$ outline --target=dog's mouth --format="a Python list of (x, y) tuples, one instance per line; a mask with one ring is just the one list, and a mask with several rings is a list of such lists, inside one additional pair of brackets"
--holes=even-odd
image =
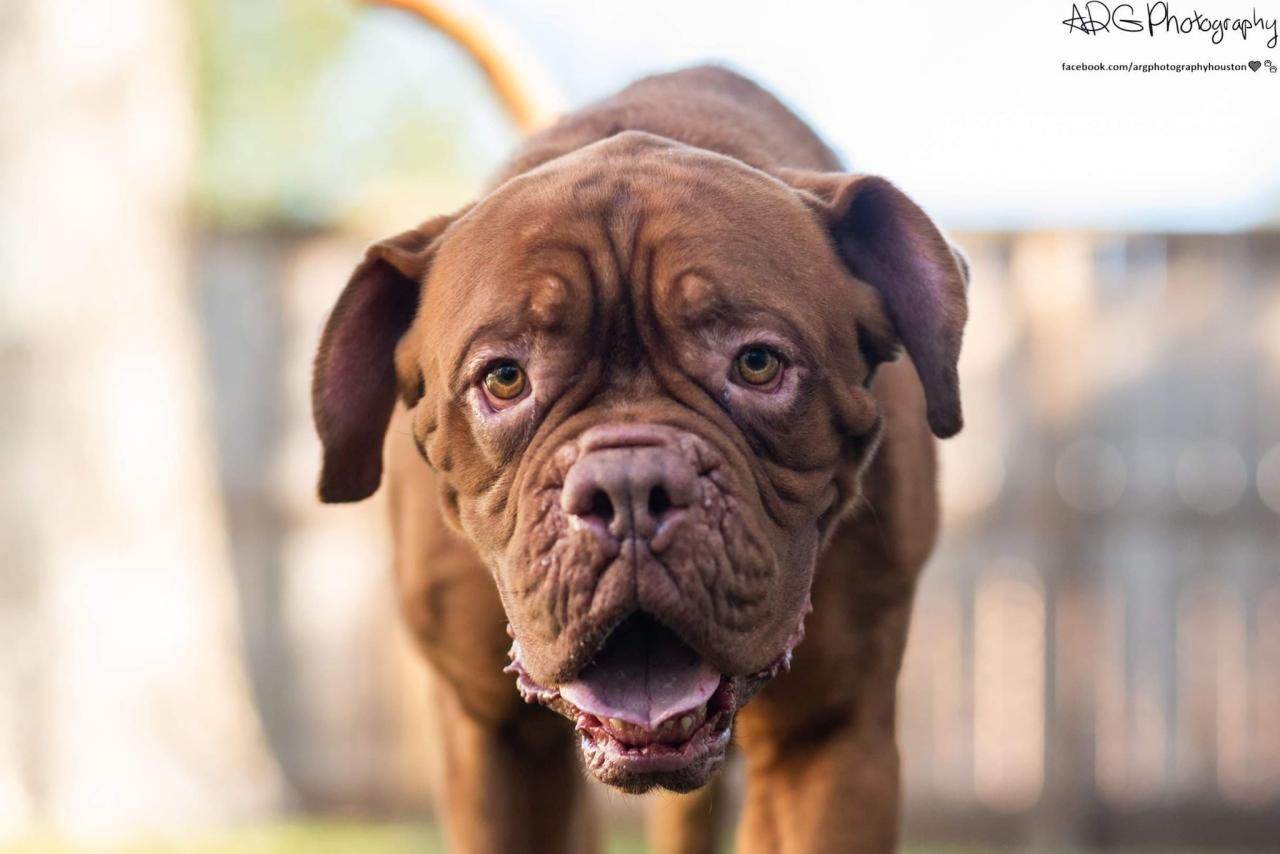
[(656, 775), (673, 775), (695, 766), (718, 765), (727, 747), (734, 708), (732, 683), (669, 630), (645, 615), (634, 615), (613, 631), (596, 657), (574, 680), (559, 686), (560, 699), (571, 706), (585, 762), (593, 772), (610, 782), (633, 789)]
[(792, 651), (803, 635), (803, 619), (783, 653), (769, 667), (744, 677), (721, 674), (669, 629), (644, 613), (635, 613), (612, 631), (595, 657), (571, 680), (549, 689), (536, 683), (521, 664), (519, 642), (513, 641), (507, 671), (516, 675), (518, 688), (527, 702), (544, 704), (574, 721), (586, 765), (601, 781), (629, 791), (643, 791), (656, 786), (684, 792), (703, 785), (725, 760), (735, 713), (772, 678), (789, 667)]

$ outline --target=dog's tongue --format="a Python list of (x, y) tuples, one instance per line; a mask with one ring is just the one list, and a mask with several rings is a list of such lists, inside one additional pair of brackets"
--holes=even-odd
[(599, 654), (574, 680), (559, 687), (560, 695), (581, 710), (601, 718), (617, 718), (652, 730), (676, 714), (697, 708), (710, 699), (720, 682), (720, 674), (702, 662), (701, 658), (667, 629), (645, 618), (632, 618), (614, 631)]

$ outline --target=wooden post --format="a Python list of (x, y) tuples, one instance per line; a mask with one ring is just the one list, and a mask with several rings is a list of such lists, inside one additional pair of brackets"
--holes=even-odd
[(75, 836), (115, 836), (256, 815), (279, 800), (277, 771), (265, 751), (243, 671), (221, 508), (209, 438), (198, 326), (190, 299), (185, 212), (194, 129), (183, 6), (158, 0), (10, 0), (0, 18), (0, 341), (0, 377), (6, 390), (0, 410), (0, 505), (17, 510), (17, 547), (2, 554), (4, 590), (0, 595), (0, 834), (38, 823)]

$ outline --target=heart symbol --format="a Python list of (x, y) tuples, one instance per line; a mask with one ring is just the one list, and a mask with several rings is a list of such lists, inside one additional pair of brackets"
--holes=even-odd
[(1254, 60), (1248, 63), (1249, 68), (1254, 72), (1258, 71), (1261, 66), (1261, 62)]

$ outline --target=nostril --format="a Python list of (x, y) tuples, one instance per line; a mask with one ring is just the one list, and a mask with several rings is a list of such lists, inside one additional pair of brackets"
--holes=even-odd
[(672, 508), (672, 503), (668, 494), (664, 486), (659, 484), (652, 487), (649, 494), (648, 503), (648, 511), (651, 517), (655, 519), (661, 519), (664, 514)]
[(591, 501), (587, 515), (591, 517), (597, 518), (607, 523), (612, 521), (614, 514), (614, 509), (613, 504), (607, 493), (604, 490), (596, 489), (591, 497)]

